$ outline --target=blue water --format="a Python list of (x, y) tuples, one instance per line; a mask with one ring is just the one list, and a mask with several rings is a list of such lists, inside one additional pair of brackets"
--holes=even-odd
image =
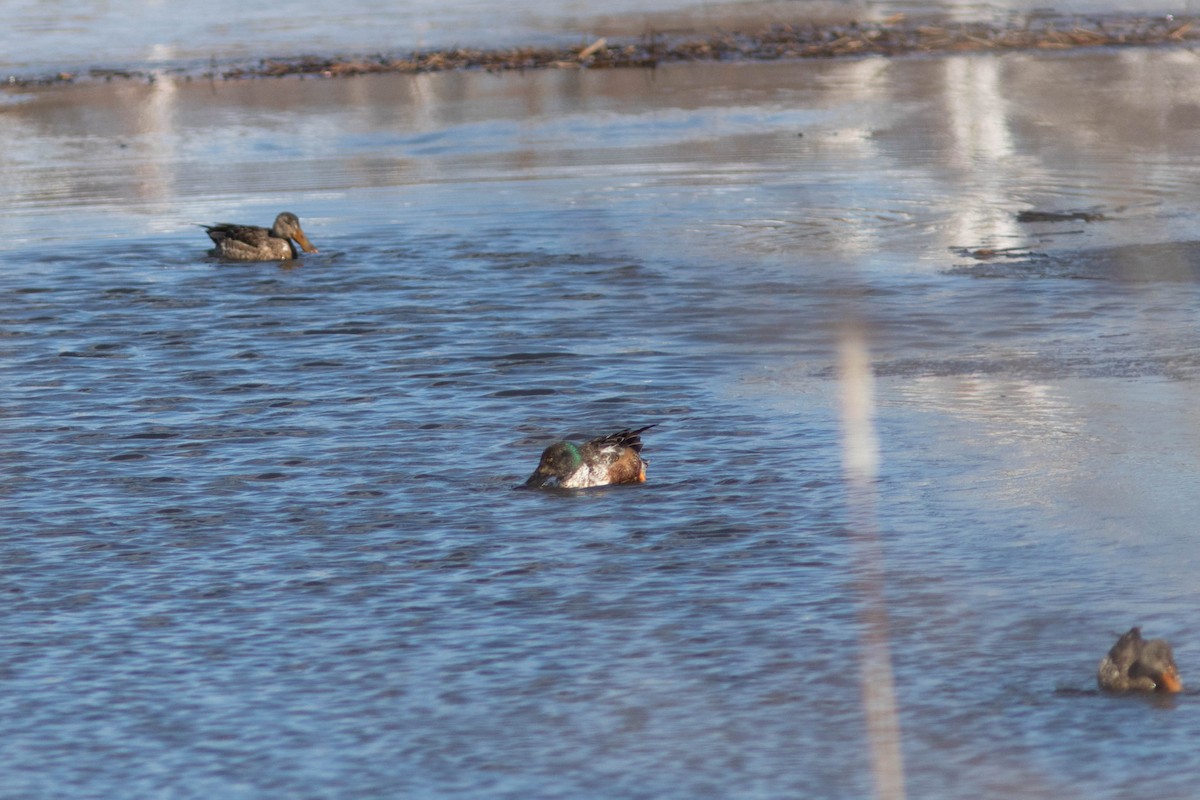
[[(872, 792), (859, 659), (877, 590), (883, 597), (908, 793), (914, 797), (1192, 797), (1200, 717), (1193, 693), (1164, 703), (1092, 693), (1096, 661), (1130, 624), (1171, 639), (1188, 687), (1197, 683), (1195, 485), (1200, 444), (1192, 410), (1197, 378), (1195, 131), (1164, 116), (1187, 98), (1190, 58), (1167, 50), (1129, 53), (687, 67), (644, 73), (435, 76), (53, 89), (15, 98), (2, 112), (10, 211), (0, 222), (0, 418), (5, 466), (1, 476), (0, 797), (40, 797), (864, 797)], [(570, 493), (514, 491), (550, 441), (646, 424), (647, 484)], [(864, 336), (873, 361), (881, 472), (864, 509), (844, 487), (838, 342), (852, 330)], [(267, 222), (286, 207), (322, 252), (290, 267), (215, 262), (195, 221)], [(1016, 210), (1102, 206), (1108, 222), (1018, 226)], [(980, 261), (961, 251), (1021, 247), (1014, 257)]]

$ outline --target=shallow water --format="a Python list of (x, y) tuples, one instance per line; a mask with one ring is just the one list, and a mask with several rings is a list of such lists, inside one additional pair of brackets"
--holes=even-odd
[[(872, 577), (881, 568), (908, 790), (913, 797), (1190, 797), (1200, 719), (1192, 693), (1165, 704), (1092, 694), (1095, 664), (1120, 632), (1137, 623), (1173, 641), (1186, 683), (1199, 682), (1195, 582), (1197, 321), (1194, 54), (1148, 50), (1081, 54), (670, 67), (651, 72), (472, 75), (66, 87), (16, 97), (0, 111), (9, 211), (0, 221), (3, 471), (3, 620), (0, 794), (13, 797), (699, 797), (862, 797), (872, 790), (858, 673)], [(837, 345), (848, 325), (865, 333), (873, 360), (882, 469), (873, 497), (880, 561), (843, 484)], [(567, 494), (514, 491), (549, 441), (647, 423), (648, 484)], [(267, 222), (286, 206), (322, 251), (290, 268), (209, 260), (197, 221)], [(1100, 209), (1106, 221), (1019, 225), (1014, 214), (1026, 209)], [(961, 253), (1018, 248), (986, 262)]]
[(1041, 0), (1001, 0), (985, 3), (968, 0), (684, 0), (609, 0), (601, 6), (582, 0), (527, 0), (518, 5), (487, 0), (409, 0), (402, 4), (376, 0), (352, 0), (333, 7), (318, 0), (293, 0), (284, 7), (270, 4), (250, 5), (232, 0), (210, 0), (203, 4), (153, 0), (117, 4), (87, 0), (70, 4), (22, 1), (6, 3), (5, 25), (0, 30), (0, 75), (25, 76), (107, 69), (203, 71), (216, 64), (275, 57), (394, 54), (437, 48), (507, 48), (549, 44), (568, 45), (604, 37), (637, 39), (650, 33), (671, 34), (739, 30), (755, 31), (771, 24), (845, 23), (855, 20), (880, 21), (900, 15), (1019, 26), (1026, 16), (1062, 16), (1068, 28), (1074, 18), (1111, 14), (1159, 16), (1194, 13), (1188, 2), (1063, 0), (1048, 8)]

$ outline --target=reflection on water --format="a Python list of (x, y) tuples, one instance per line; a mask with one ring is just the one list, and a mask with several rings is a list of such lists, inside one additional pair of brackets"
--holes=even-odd
[[(5, 453), (1, 591), (5, 593), (0, 794), (7, 796), (299, 796), (864, 797), (872, 788), (858, 661), (866, 589), (883, 599), (907, 787), (913, 797), (1188, 797), (1200, 722), (1188, 694), (1164, 709), (1087, 693), (1112, 636), (1138, 622), (1172, 639), (1186, 683), (1197, 662), (1195, 543), (1197, 319), (1192, 53), (1133, 51), (909, 60), (677, 66), (650, 72), (421, 76), (54, 88), (0, 107), (0, 166), (11, 203), (0, 222)], [(848, 318), (861, 322), (874, 373), (880, 472), (872, 485), (881, 583), (863, 587), (840, 453), (836, 344)], [(649, 483), (570, 495), (512, 491), (550, 440), (648, 423)], [(210, 261), (200, 221), (267, 223), (284, 208), (298, 214), (321, 251), (290, 268)], [(1019, 210), (1094, 208), (1105, 221), (1019, 224)], [(1011, 247), (1028, 255), (984, 261), (961, 253)]]
[(1061, 0), (1049, 8), (1036, 0), (1000, 0), (983, 4), (969, 0), (704, 0), (610, 0), (601, 7), (578, 0), (528, 0), (518, 6), (487, 0), (458, 0), (454, 3), (410, 0), (401, 6), (379, 0), (351, 0), (331, 9), (327, 3), (296, 0), (285, 9), (217, 0), (199, 6), (153, 1), (130, 7), (99, 3), (26, 3), (10, 9), (0, 39), (0, 70), (20, 74), (85, 70), (89, 68), (196, 68), (219, 62), (303, 55), (403, 53), (434, 48), (510, 48), (550, 43), (571, 44), (603, 37), (637, 38), (655, 34), (681, 34), (760, 30), (769, 25), (841, 24), (901, 17), (956, 22), (983, 22), (1002, 27), (1019, 27), (1030, 18), (1062, 17), (1062, 28), (1071, 29), (1075, 16), (1191, 14), (1187, 3), (1114, 2), (1102, 0)]
[[(579, 180), (584, 187), (570, 199), (578, 207), (652, 214), (704, 253), (717, 244), (786, 260), (795, 252), (854, 261), (881, 251), (925, 268), (944, 269), (945, 247), (1002, 249), (1174, 242), (1190, 208), (1189, 166), (1197, 157), (1189, 127), (1164, 122), (1149, 106), (1169, 106), (1177, 117), (1192, 99), (1192, 55), (1141, 51), (1047, 59), (1022, 54), (930, 60), (675, 67), (649, 72), (550, 72), (524, 76), (432, 75), (340, 81), (158, 82), (149, 86), (47, 91), (4, 112), (5, 177), (14, 190), (12, 219), (0, 223), (8, 239), (55, 235), (30, 219), (66, 205), (79, 205), (73, 225), (104, 227), (89, 216), (131, 213), (153, 228), (231, 213), (230, 202), (275, 191), (313, 200), (312, 217), (340, 192), (355, 188), (491, 181), (516, 174), (535, 181)], [(1018, 210), (1100, 209), (1109, 221), (1055, 226), (1016, 223)], [(1180, 96), (1148, 97), (1138, 86), (1180, 86)], [(684, 207), (704, 207), (706, 225), (696, 229)], [(1077, 98), (1083, 93), (1112, 114), (1096, 114)]]

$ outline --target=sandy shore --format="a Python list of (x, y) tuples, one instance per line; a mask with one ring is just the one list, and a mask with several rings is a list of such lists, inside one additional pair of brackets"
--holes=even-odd
[[(212, 64), (198, 73), (183, 67), (153, 70), (97, 67), (81, 72), (61, 72), (37, 76), (9, 76), (8, 86), (23, 87), (90, 80), (152, 80), (164, 73), (215, 80), (230, 80), (295, 75), (346, 76), (383, 73), (413, 74), (454, 70), (487, 70), (652, 68), (661, 64), (703, 61), (772, 60), (902, 55), (920, 53), (996, 51), (1174, 45), (1195, 41), (1200, 34), (1192, 20), (1174, 17), (1116, 16), (1111, 15), (1076, 18), (1031, 15), (1014, 24), (1001, 26), (989, 22), (949, 23), (943, 20), (915, 20), (899, 16), (883, 22), (777, 21), (763, 28), (722, 29), (715, 24), (672, 26), (671, 33), (649, 28), (640, 35), (602, 36), (580, 45), (567, 47), (469, 48), (436, 49), (398, 54), (267, 57), (248, 63)], [(623, 32), (628, 26), (615, 25), (614, 30)]]

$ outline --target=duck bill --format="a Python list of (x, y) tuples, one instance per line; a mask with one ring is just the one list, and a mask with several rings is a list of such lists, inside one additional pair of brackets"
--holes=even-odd
[(555, 476), (538, 471), (535, 471), (526, 481), (523, 485), (527, 488), (541, 488), (550, 485), (557, 485), (557, 480)]
[(294, 235), (295, 240), (304, 252), (309, 253), (319, 253), (318, 249), (312, 245), (303, 232), (297, 228)]
[(1168, 693), (1177, 693), (1182, 691), (1183, 687), (1181, 680), (1177, 672), (1172, 669), (1163, 673), (1159, 682), (1159, 690)]

